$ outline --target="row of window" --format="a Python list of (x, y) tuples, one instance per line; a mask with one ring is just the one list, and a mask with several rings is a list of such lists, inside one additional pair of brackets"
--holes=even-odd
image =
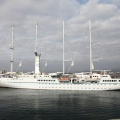
[(36, 80), (39, 81), (48, 81), (46, 82), (50, 81), (55, 82), (55, 80)]
[[(32, 77), (28, 75), (23, 75), (25, 76), (19, 76), (22, 77)], [(40, 77), (51, 77), (49, 76), (39, 76)], [(35, 75), (34, 77), (36, 77)], [(38, 76), (37, 76), (37, 77), (38, 77)]]
[(91, 76), (94, 77), (99, 77), (97, 76)]
[[(103, 82), (117, 82), (117, 80), (103, 80)], [(120, 80), (119, 81), (120, 83)]]
[(51, 77), (49, 76), (38, 76), (41, 77)]
[[(47, 85), (45, 84), (51, 85), (64, 86), (62, 85), (66, 86), (71, 85), (71, 87), (74, 85), (74, 86), (79, 87), (80, 85), (83, 86), (85, 85), (86, 87), (87, 85), (91, 86), (91, 84), (86, 83), (88, 84), (72, 84), (70, 83), (68, 84), (64, 83), (66, 84), (58, 83), (38, 83), (40, 84)], [(105, 85), (109, 85), (108, 84), (104, 84), (100, 83), (102, 84), (95, 84), (97, 86), (101, 85), (101, 86)], [(117, 85), (115, 84), (110, 84), (111, 85)], [(94, 83), (92, 84), (94, 85)]]
[(50, 88), (59, 89), (79, 89), (77, 90), (82, 89), (84, 90), (85, 89), (89, 90), (88, 89), (92, 90), (90, 89), (96, 89), (94, 90), (98, 89), (102, 90), (100, 89), (112, 89), (110, 88), (83, 88), (85, 87), (81, 88), (77, 88), (67, 87), (40, 87), (38, 88), (42, 88), (49, 89), (47, 88), (52, 89)]

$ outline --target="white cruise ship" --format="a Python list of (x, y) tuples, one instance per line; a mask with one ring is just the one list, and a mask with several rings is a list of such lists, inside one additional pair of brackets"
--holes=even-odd
[[(83, 79), (78, 78), (80, 77), (73, 77), (70, 75), (65, 75), (60, 73), (56, 73), (42, 74), (39, 69), (40, 61), (40, 54), (37, 53), (37, 45), (36, 43), (35, 50), (35, 72), (33, 73), (24, 73), (18, 74), (12, 71), (13, 67), (13, 61), (14, 63), (12, 51), (14, 50), (13, 43), (13, 38), (12, 40), (12, 44), (10, 48), (11, 50), (11, 61), (10, 59), (11, 65), (11, 70), (9, 73), (1, 74), (0, 77), (0, 87), (12, 88), (37, 89), (43, 90), (41, 89), (48, 90), (120, 90), (120, 79), (113, 79), (109, 76), (111, 75), (99, 75), (98, 79), (92, 79), (90, 78), (86, 80), (85, 78)], [(37, 25), (36, 27), (36, 42), (37, 40)], [(93, 78), (95, 76), (97, 75), (91, 74)], [(13, 34), (13, 29), (12, 31), (12, 36)]]
[[(39, 67), (39, 63), (40, 55), (35, 52), (35, 73), (24, 73), (18, 74), (14, 72), (10, 72), (5, 74), (1, 74), (0, 77), (0, 87), (15, 88), (35, 89), (53, 90), (120, 90), (120, 79), (113, 79), (109, 76), (111, 75), (100, 75), (99, 73), (99, 79), (87, 79), (81, 80), (77, 77), (71, 77), (70, 75), (64, 76), (60, 73), (42, 74), (40, 72)], [(94, 77), (93, 75), (92, 77)]]
[(86, 81), (80, 81), (77, 79), (71, 78), (67, 81), (60, 81), (59, 73), (58, 75), (57, 73), (53, 75), (45, 74), (41, 75), (43, 74), (38, 75), (34, 74), (23, 74), (21, 75), (15, 74), (11, 76), (11, 74), (5, 74), (0, 77), (0, 87), (14, 88), (18, 88), (35, 89), (54, 90), (120, 90), (120, 79), (113, 79), (109, 76), (111, 75), (101, 75), (101, 78), (97, 81), (92, 80)]

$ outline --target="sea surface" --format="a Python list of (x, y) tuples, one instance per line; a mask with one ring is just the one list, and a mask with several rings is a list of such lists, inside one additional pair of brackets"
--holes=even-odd
[(44, 90), (38, 90), (20, 89), (0, 88), (0, 120), (105, 120), (120, 119), (120, 91), (64, 91)]

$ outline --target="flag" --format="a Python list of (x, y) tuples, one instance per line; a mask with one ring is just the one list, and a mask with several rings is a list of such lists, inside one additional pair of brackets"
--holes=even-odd
[(19, 65), (20, 68), (22, 66), (22, 62), (20, 62)]
[(47, 66), (47, 62), (46, 61), (45, 66)]
[(92, 70), (94, 70), (94, 66), (92, 61)]
[(71, 64), (71, 66), (74, 66), (74, 59)]

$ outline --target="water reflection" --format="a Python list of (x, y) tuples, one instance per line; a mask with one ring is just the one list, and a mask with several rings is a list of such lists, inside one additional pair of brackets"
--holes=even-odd
[(78, 119), (87, 120), (85, 119), (99, 120), (120, 118), (120, 101), (119, 103), (120, 97), (120, 92), (118, 91), (58, 91), (40, 90), (36, 90), (16, 89), (10, 89), (0, 88), (0, 119), (2, 120), (3, 119), (8, 120), (6, 119), (17, 120), (21, 119), (24, 120), (73, 120)]

